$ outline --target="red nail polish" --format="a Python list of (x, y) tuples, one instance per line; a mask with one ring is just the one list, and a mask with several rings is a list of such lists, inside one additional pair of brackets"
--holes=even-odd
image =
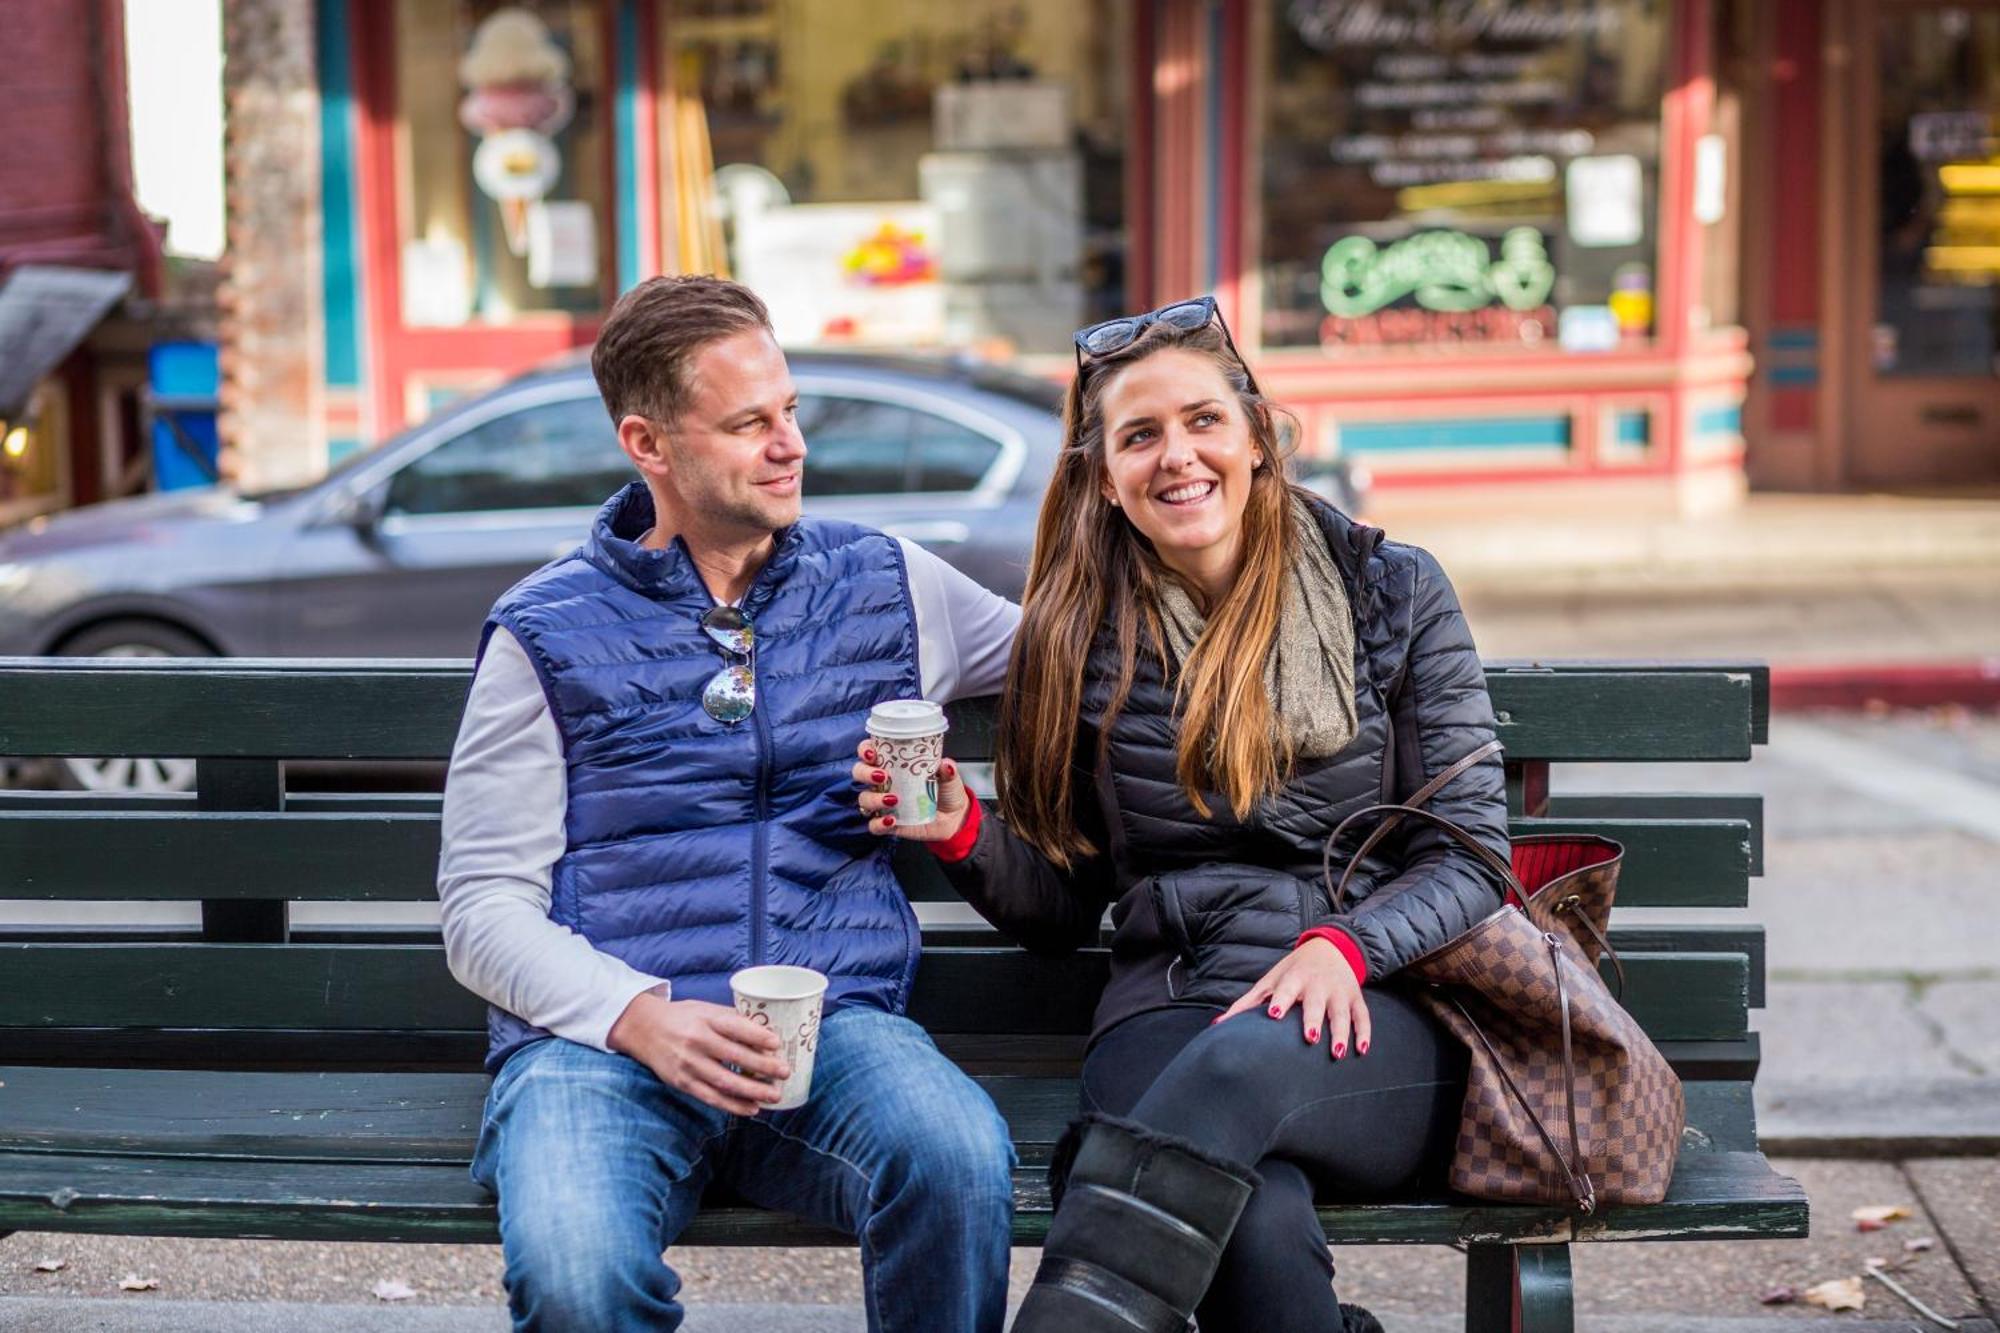
[(874, 750), (870, 749), (863, 752), (863, 761), (872, 764), (879, 762), (877, 754)]
[(1343, 1058), (1346, 1048), (1345, 1043), (1338, 1043), (1333, 1048), (1333, 1058), (1338, 1059)]
[(949, 779), (955, 775), (955, 765), (947, 761), (941, 767), (941, 775), (945, 778)]
[(1319, 1034), (1317, 1029), (1308, 1029), (1305, 1034), (1305, 1040), (1309, 1043), (1316, 1043), (1318, 1038)]
[(886, 773), (880, 770), (874, 770), (871, 774), (871, 780), (874, 784), (881, 785), (887, 781), (887, 777)]
[(892, 808), (898, 805), (898, 798), (895, 794), (891, 793), (883, 796), (883, 804), (888, 807)]
[(1369, 1045), (1367, 1041), (1363, 1041), (1358, 1045), (1357, 1052), (1359, 1055), (1364, 1056), (1368, 1053)]
[(885, 827), (893, 827), (896, 822), (894, 815), (883, 816), (883, 822)]
[(1268, 1010), (1269, 1016), (1275, 1019), (1282, 1017), (1283, 1011), (1275, 1005), (1271, 1005)]

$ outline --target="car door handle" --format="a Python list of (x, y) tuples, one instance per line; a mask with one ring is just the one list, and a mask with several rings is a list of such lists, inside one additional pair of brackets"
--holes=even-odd
[(890, 535), (907, 539), (923, 545), (954, 545), (966, 543), (972, 534), (969, 525), (961, 521), (945, 520), (934, 520), (887, 524), (883, 530)]

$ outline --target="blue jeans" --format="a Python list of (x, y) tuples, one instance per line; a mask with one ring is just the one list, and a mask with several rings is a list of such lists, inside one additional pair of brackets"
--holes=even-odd
[(811, 1099), (802, 1107), (745, 1119), (709, 1106), (665, 1085), (637, 1061), (560, 1039), (542, 1040), (512, 1055), (492, 1083), (472, 1174), (498, 1195), (507, 1291), (515, 1328), (553, 1333), (678, 1329), (683, 1319), (679, 1278), (661, 1257), (695, 1215), (704, 1188), (712, 1183), (749, 1202), (835, 1226), (859, 1237), (870, 1330), (999, 1333), (1004, 1319), (1011, 1222), (1013, 1153), (1006, 1125), (985, 1092), (937, 1050), (919, 1024), (864, 1006), (829, 1012), (821, 1029)]

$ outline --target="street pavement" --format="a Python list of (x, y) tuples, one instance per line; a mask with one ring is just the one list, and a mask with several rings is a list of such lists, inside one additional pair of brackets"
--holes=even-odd
[[(1904, 1265), (1895, 1279), (1968, 1333), (1990, 1333), (2000, 1306), (2000, 784), (2000, 715), (1947, 706), (1916, 712), (1781, 713), (1751, 764), (1559, 767), (1556, 790), (1762, 791), (1766, 802), (1766, 870), (1744, 911), (1714, 914), (1764, 923), (1768, 931), (1769, 1007), (1756, 1016), (1766, 1047), (1757, 1096), (1764, 1142), (1814, 1199), (1810, 1240), (1576, 1246), (1580, 1326), (1587, 1333), (1748, 1333), (1782, 1329), (1906, 1330), (1936, 1328), (1873, 1280), (1860, 1316), (1760, 1303), (1767, 1290), (1860, 1274), (1871, 1255)], [(1595, 518), (1559, 524), (1527, 505), (1378, 514), (1392, 535), (1432, 547), (1455, 579), (1486, 657), (1758, 658), (1777, 665), (2000, 660), (2000, 500), (1758, 496), (1746, 515), (1633, 524)], [(338, 1245), (22, 1235), (0, 1240), (0, 1330), (497, 1330), (505, 1327), (498, 1252), (490, 1247)], [(678, 1254), (693, 1333), (827, 1333), (864, 1328), (858, 1259), (844, 1250), (706, 1250)], [(1439, 1247), (1380, 1247), (1339, 1252), (1343, 1296), (1378, 1308), (1394, 1333), (1460, 1328), (1463, 1258)], [(1852, 1208), (1899, 1203), (1913, 1215), (1878, 1233), (1855, 1231)], [(391, 1305), (369, 1294), (384, 1279), (408, 1283), (416, 1295)], [(1017, 1299), (1038, 1256), (1018, 1251), (1012, 1278)], [(156, 1291), (119, 1293), (125, 1274), (159, 1277)]]

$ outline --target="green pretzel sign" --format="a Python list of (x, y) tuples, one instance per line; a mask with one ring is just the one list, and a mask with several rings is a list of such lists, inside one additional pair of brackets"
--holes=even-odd
[(1539, 231), (1525, 226), (1510, 229), (1501, 239), (1499, 259), (1493, 259), (1485, 239), (1461, 232), (1438, 230), (1417, 233), (1382, 248), (1365, 236), (1348, 236), (1328, 249), (1322, 263), (1321, 297), (1329, 313), (1356, 318), (1372, 313), (1412, 294), (1420, 307), (1436, 311), (1471, 311), (1498, 301), (1514, 311), (1534, 310), (1546, 301), (1556, 276)]

